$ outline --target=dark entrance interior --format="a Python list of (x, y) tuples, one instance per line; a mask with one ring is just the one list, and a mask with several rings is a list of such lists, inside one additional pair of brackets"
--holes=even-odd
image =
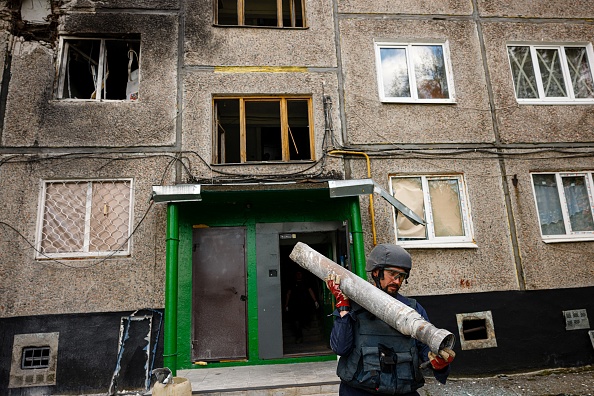
[(333, 320), (329, 316), (333, 310), (332, 297), (325, 286), (324, 282), (292, 261), (289, 255), (298, 241), (307, 243), (310, 247), (334, 261), (343, 262), (346, 255), (341, 248), (344, 244), (343, 233), (331, 232), (311, 232), (313, 233), (293, 234), (289, 238), (280, 233), (279, 246), (281, 282), (283, 356), (300, 356), (332, 354), (329, 344), (329, 337)]

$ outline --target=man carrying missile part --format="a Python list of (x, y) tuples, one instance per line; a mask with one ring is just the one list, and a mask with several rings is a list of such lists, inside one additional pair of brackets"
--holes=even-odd
[[(456, 355), (449, 349), (442, 350), (439, 355), (434, 354), (427, 345), (399, 332), (345, 296), (340, 289), (340, 277), (334, 273), (329, 273), (326, 283), (336, 300), (335, 319), (330, 341), (332, 350), (340, 356), (337, 373), (341, 380), (339, 395), (346, 396), (381, 394), (414, 396), (419, 394), (416, 390), (424, 385), (424, 378), (420, 368), (430, 364), (436, 379), (444, 385), (450, 372), (449, 365)], [(413, 299), (402, 296), (398, 292), (403, 282), (408, 278), (412, 265), (411, 256), (402, 247), (391, 244), (379, 244), (371, 251), (367, 259), (366, 271), (370, 273), (376, 287), (417, 311), (425, 320), (429, 321), (425, 309)]]

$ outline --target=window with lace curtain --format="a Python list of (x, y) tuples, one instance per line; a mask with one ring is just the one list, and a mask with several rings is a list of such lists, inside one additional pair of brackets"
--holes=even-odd
[(396, 233), (398, 244), (409, 247), (476, 247), (473, 237), (469, 203), (463, 177), (462, 175), (432, 175), (412, 176), (404, 175), (402, 176), (392, 176), (390, 180), (391, 193), (402, 203), (426, 220), (427, 225), (415, 225), (403, 216), (398, 216), (394, 211)]
[(593, 172), (560, 173), (533, 173), (532, 178), (538, 216), (542, 238), (546, 242), (557, 242), (581, 240), (594, 240), (594, 225)]
[(507, 48), (513, 79), (515, 94), (519, 103), (594, 103), (593, 57), (592, 45), (533, 45), (509, 44)]
[(128, 255), (130, 251), (130, 238), (132, 215), (132, 179), (120, 179), (116, 180), (64, 180), (45, 181), (43, 185), (37, 243), (37, 259), (52, 258), (85, 257), (115, 255)]

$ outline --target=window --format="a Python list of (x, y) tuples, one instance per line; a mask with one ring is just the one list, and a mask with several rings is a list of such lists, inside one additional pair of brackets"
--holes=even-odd
[(446, 44), (402, 44), (376, 43), (375, 47), (378, 72), (378, 83), (380, 99), (384, 102), (397, 102), (446, 103), (454, 101), (448, 52)]
[(391, 180), (391, 191), (395, 198), (400, 201), (426, 220), (427, 226), (415, 225), (403, 216), (395, 216), (395, 224), (398, 243), (404, 246), (413, 247), (476, 247), (473, 240), (469, 204), (462, 176), (393, 176)]
[(311, 98), (301, 97), (250, 97), (248, 98), (218, 98), (214, 100), (215, 126), (216, 133), (215, 152), (215, 163), (241, 163), (257, 161), (285, 161), (312, 160), (314, 151), (313, 146), (313, 129), (311, 113)]
[(215, 23), (221, 25), (231, 25), (279, 27), (305, 27), (304, 0), (217, 0), (217, 13)]
[(594, 200), (592, 194), (593, 185), (592, 172), (581, 172), (579, 173), (538, 173), (532, 174), (533, 185), (542, 237), (545, 242), (569, 241), (579, 239), (594, 240), (594, 221), (593, 216)]
[[(8, 383), (8, 389), (31, 387), (50, 386), (56, 385), (56, 380), (58, 353), (59, 333), (55, 332), (53, 333), (39, 333), (15, 334), (13, 339), (10, 372)], [(27, 394), (36, 392), (23, 392)]]
[(44, 347), (27, 347), (23, 349), (21, 365), (21, 369), (29, 369), (48, 368), (50, 359), (50, 346)]
[(80, 38), (62, 38), (62, 50), (57, 97), (59, 99), (98, 100), (137, 100), (139, 93), (139, 67), (140, 41), (136, 39), (102, 39)]
[(592, 45), (516, 45), (507, 46), (515, 90), (515, 94), (518, 102), (594, 102), (594, 86), (592, 72)]
[(87, 257), (91, 256), (124, 255), (129, 253), (130, 244), (129, 240), (132, 211), (132, 180), (48, 181), (44, 183), (38, 240), (38, 258)]

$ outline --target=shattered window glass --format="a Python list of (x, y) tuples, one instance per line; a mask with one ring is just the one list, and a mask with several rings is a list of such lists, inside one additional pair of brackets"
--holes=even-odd
[(106, 39), (93, 39), (79, 38), (77, 39), (64, 39), (62, 59), (60, 71), (58, 98), (63, 99), (96, 100), (128, 100), (133, 101), (139, 99), (139, 66), (140, 40)]
[(415, 177), (401, 176), (391, 177), (391, 185), (393, 196), (426, 221), (427, 225), (415, 225), (402, 215), (396, 215), (397, 239), (405, 244), (412, 244), (421, 241), (428, 243), (471, 242), (472, 240), (468, 200), (464, 189), (462, 176), (419, 176)]

